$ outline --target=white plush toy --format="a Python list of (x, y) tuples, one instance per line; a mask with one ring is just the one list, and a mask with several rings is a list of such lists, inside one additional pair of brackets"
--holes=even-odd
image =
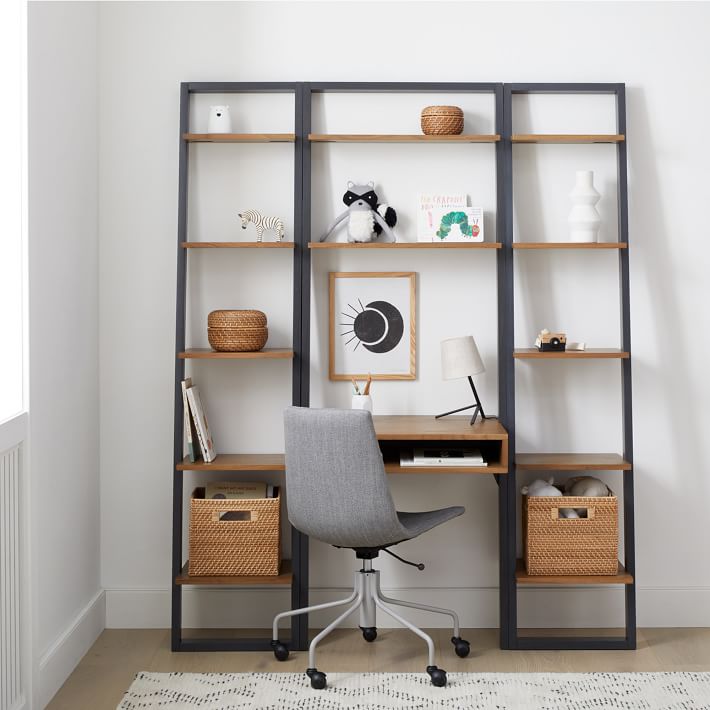
[[(597, 478), (585, 476), (570, 478), (565, 485), (565, 495), (570, 496), (593, 497), (604, 497), (608, 496), (610, 492), (606, 484)], [(586, 509), (580, 508), (576, 509), (577, 517), (587, 517), (587, 513)]]
[(565, 485), (565, 494), (573, 496), (594, 497), (605, 497), (609, 495), (609, 490), (606, 484), (597, 478), (585, 476), (570, 478)]
[[(532, 497), (543, 496), (555, 497), (563, 495), (562, 491), (553, 485), (554, 480), (551, 476), (547, 481), (541, 479), (537, 479), (527, 486), (521, 487), (521, 493)], [(579, 516), (575, 510), (570, 508), (560, 509), (560, 515), (564, 518), (578, 518)]]

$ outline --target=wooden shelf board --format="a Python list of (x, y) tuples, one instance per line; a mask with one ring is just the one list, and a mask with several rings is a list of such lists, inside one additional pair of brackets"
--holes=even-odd
[(501, 137), (499, 134), (470, 134), (448, 135), (400, 134), (315, 134), (311, 133), (308, 137), (310, 142), (371, 143), (494, 143), (500, 141)]
[(396, 441), (417, 440), (507, 440), (508, 436), (507, 432), (499, 422), (493, 419), (479, 420), (472, 427), (469, 423), (470, 417), (449, 416), (441, 419), (436, 419), (432, 416), (420, 415), (375, 415), (373, 419), (377, 440), (392, 440)]
[(246, 143), (295, 142), (296, 137), (294, 133), (260, 133), (238, 134), (207, 134), (183, 133), (183, 139), (188, 142), (229, 143)]
[(446, 467), (442, 466), (420, 467), (404, 467), (395, 461), (385, 461), (385, 472), (392, 474), (455, 474), (466, 475), (489, 474), (508, 474), (507, 467), (499, 465), (499, 462), (490, 462), (488, 466), (482, 467), (468, 467), (454, 466)]
[(284, 454), (219, 454), (212, 463), (206, 463), (201, 459), (195, 462), (190, 462), (189, 458), (185, 457), (182, 462), (176, 466), (176, 470), (185, 471), (281, 471), (285, 470)]
[(569, 144), (602, 143), (618, 143), (625, 140), (625, 136), (621, 134), (515, 134), (511, 136), (511, 142), (516, 143), (546, 143)]
[(181, 247), (185, 248), (264, 248), (271, 249), (275, 248), (288, 249), (293, 249), (295, 246), (294, 242), (287, 241), (277, 242), (263, 242), (250, 241), (246, 242), (181, 242)]
[(525, 565), (524, 560), (518, 559), (516, 565), (516, 583), (523, 585), (598, 585), (621, 584), (633, 584), (633, 579), (632, 575), (628, 573), (619, 561), (617, 575), (528, 575), (525, 569)]
[(629, 245), (625, 242), (596, 242), (592, 243), (560, 242), (516, 242), (512, 244), (514, 249), (534, 250), (545, 249), (601, 249), (605, 250), (616, 249), (626, 249)]
[(292, 359), (294, 355), (293, 349), (271, 348), (265, 348), (259, 351), (245, 352), (217, 352), (210, 349), (192, 349), (178, 353), (178, 359)]
[(523, 348), (514, 350), (514, 357), (518, 359), (629, 359), (629, 353), (618, 349), (592, 348), (582, 351), (542, 352), (535, 348)]
[(455, 242), (445, 243), (423, 242), (379, 242), (359, 243), (337, 242), (330, 243), (310, 242), (308, 246), (311, 249), (498, 249), (502, 248), (502, 244), (493, 242)]
[(594, 470), (631, 470), (631, 464), (623, 459), (621, 455), (610, 453), (516, 453), (516, 469), (521, 470), (567, 470), (571, 471)]
[(185, 563), (181, 574), (175, 580), (176, 585), (215, 585), (238, 586), (263, 586), (267, 585), (284, 586), (291, 586), (293, 575), (291, 564), (291, 560), (282, 560), (279, 576), (221, 576), (217, 575), (213, 576), (189, 576), (188, 571), (189, 561)]

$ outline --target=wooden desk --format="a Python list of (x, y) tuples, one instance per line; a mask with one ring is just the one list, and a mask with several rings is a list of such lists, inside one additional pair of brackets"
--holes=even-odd
[[(390, 415), (392, 416), (373, 416), (376, 435), (383, 453), (387, 473), (435, 474), (508, 474), (508, 434), (502, 425), (495, 419), (479, 420), (472, 427), (468, 416), (453, 416), (437, 419), (429, 415)], [(431, 445), (433, 441), (445, 448), (460, 447), (464, 444), (476, 444), (488, 463), (486, 467), (437, 466), (425, 467), (400, 467), (400, 454), (402, 450)]]

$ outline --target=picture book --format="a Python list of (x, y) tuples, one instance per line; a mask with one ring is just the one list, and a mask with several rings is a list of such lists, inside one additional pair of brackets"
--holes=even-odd
[(187, 396), (197, 433), (203, 459), (207, 464), (215, 459), (216, 455), (208, 423), (202, 402), (197, 387), (194, 385), (187, 390)]
[(190, 412), (190, 408), (187, 395), (187, 390), (193, 386), (191, 378), (187, 378), (181, 382), (182, 389), (183, 405), (184, 435), (188, 453), (188, 457), (191, 463), (194, 463), (197, 459), (199, 444), (197, 440), (197, 433)]
[(451, 210), (465, 208), (467, 204), (467, 197), (466, 193), (439, 194), (432, 193), (419, 193), (418, 198), (417, 235), (418, 241), (434, 241), (434, 237), (438, 226), (435, 222), (433, 211), (443, 209)]

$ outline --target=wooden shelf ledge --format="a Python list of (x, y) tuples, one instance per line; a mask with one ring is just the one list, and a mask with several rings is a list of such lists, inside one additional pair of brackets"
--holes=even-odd
[(281, 567), (279, 575), (271, 576), (252, 575), (244, 576), (228, 576), (224, 575), (206, 576), (190, 576), (188, 573), (189, 565), (189, 561), (185, 563), (181, 574), (175, 578), (176, 585), (203, 585), (236, 586), (290, 586), (292, 582), (293, 576), (291, 560), (282, 560)]
[(309, 249), (498, 249), (502, 248), (502, 244), (493, 242), (449, 242), (445, 243), (425, 242), (371, 242), (367, 243), (329, 242), (311, 242), (307, 245)]
[(176, 470), (183, 471), (285, 471), (285, 461), (284, 454), (220, 454), (210, 463), (206, 463), (202, 460), (191, 462), (187, 456), (176, 466)]
[(294, 143), (296, 138), (295, 133), (259, 133), (237, 134), (207, 134), (183, 133), (183, 139), (188, 142), (215, 143), (258, 143), (285, 142)]
[(349, 143), (495, 143), (501, 140), (501, 136), (497, 134), (470, 134), (448, 135), (400, 134), (317, 134), (311, 133), (308, 137), (309, 141), (320, 143), (332, 142)]
[(608, 143), (617, 143), (625, 141), (625, 136), (621, 134), (513, 134), (511, 137), (511, 143), (544, 143), (567, 144)]
[(532, 250), (549, 249), (591, 249), (612, 250), (627, 249), (628, 245), (626, 242), (601, 242), (587, 243), (565, 242), (516, 242), (512, 244), (514, 249)]
[(186, 249), (197, 248), (245, 248), (286, 249), (294, 249), (295, 245), (293, 241), (271, 242), (261, 242), (252, 241), (248, 242), (181, 242), (181, 247)]
[(243, 352), (219, 352), (208, 349), (203, 349), (192, 349), (178, 353), (178, 359), (293, 359), (294, 353), (292, 349), (270, 348), (265, 348), (259, 351)]
[(374, 415), (373, 420), (377, 439), (383, 441), (397, 441), (496, 440), (508, 440), (508, 434), (504, 427), (495, 419), (478, 420), (472, 427), (470, 423), (470, 417), (450, 416), (440, 419), (425, 415)]
[(629, 359), (630, 353), (617, 349), (589, 348), (583, 351), (542, 352), (535, 348), (522, 348), (514, 350), (514, 358), (519, 359), (622, 359)]
[(631, 464), (618, 454), (610, 453), (516, 453), (516, 469), (521, 470), (565, 470), (572, 471), (595, 470), (631, 470)]
[(398, 461), (385, 461), (385, 472), (391, 474), (451, 474), (468, 475), (491, 474), (507, 474), (509, 469), (505, 466), (501, 466), (499, 462), (489, 462), (489, 466), (474, 467), (452, 466), (447, 467), (443, 466), (434, 466), (428, 467), (414, 466), (401, 466)]
[(627, 572), (620, 562), (618, 564), (618, 570), (616, 575), (528, 575), (525, 568), (524, 560), (518, 559), (516, 563), (516, 582), (521, 585), (590, 585), (633, 584), (633, 576)]

